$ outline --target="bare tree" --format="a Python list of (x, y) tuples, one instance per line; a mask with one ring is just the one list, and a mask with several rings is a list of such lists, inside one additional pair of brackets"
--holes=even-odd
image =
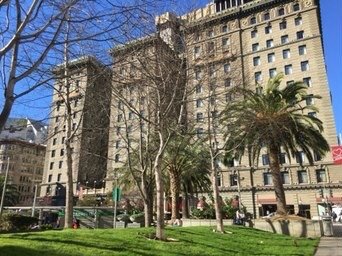
[[(135, 146), (133, 140), (130, 141), (138, 150), (141, 174), (144, 176), (144, 166), (151, 169), (155, 177), (157, 222), (157, 232), (156, 237), (161, 240), (165, 239), (164, 228), (164, 193), (162, 173), (162, 161), (165, 150), (172, 136), (174, 136), (176, 130), (181, 128), (184, 110), (184, 66), (182, 60), (177, 55), (175, 51), (156, 34), (148, 37), (131, 43), (113, 50), (113, 55), (116, 61), (114, 64), (113, 87), (112, 91), (115, 99), (126, 106), (126, 110), (137, 117), (138, 122), (132, 122), (130, 127), (138, 127), (139, 131), (133, 135), (134, 130), (130, 130), (133, 138), (137, 138)], [(116, 113), (111, 117), (116, 119), (119, 126), (123, 114)], [(149, 165), (144, 161), (143, 155), (148, 153)], [(134, 105), (134, 99), (140, 104)], [(130, 156), (128, 153), (128, 162)]]

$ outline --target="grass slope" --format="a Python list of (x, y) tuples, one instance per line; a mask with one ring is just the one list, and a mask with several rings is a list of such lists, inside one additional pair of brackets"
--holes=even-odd
[(0, 235), (0, 256), (37, 256), (41, 255), (52, 256), (58, 255), (69, 256), (74, 256), (78, 255), (87, 256), (118, 255), (154, 255), (156, 256), (171, 255), (175, 256), (206, 255), (313, 255), (319, 239), (294, 238), (287, 236), (279, 235), (243, 227), (229, 227), (225, 229), (234, 233), (232, 234), (225, 234), (215, 233), (208, 227), (192, 227), (188, 228), (167, 228), (166, 233), (169, 238), (177, 239), (179, 241), (167, 242), (163, 242), (155, 240), (150, 240), (146, 238), (154, 232), (153, 228), (147, 229), (117, 229), (119, 230), (105, 229), (91, 230), (87, 229), (52, 231), (9, 234), (4, 234)]

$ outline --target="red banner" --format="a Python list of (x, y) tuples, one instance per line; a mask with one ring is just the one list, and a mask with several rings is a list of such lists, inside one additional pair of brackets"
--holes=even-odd
[(332, 153), (334, 164), (342, 164), (342, 146), (332, 146)]

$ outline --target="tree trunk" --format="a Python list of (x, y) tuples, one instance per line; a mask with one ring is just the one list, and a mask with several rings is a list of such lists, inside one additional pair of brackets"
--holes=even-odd
[(145, 227), (150, 227), (153, 220), (153, 200), (150, 199), (150, 198), (146, 198), (148, 199), (144, 200), (144, 211), (145, 223)]
[(277, 204), (277, 214), (284, 215), (288, 214), (287, 213), (286, 206), (286, 201), (283, 184), (281, 176), (280, 169), (279, 157), (280, 151), (278, 147), (274, 145), (270, 145), (269, 149), (270, 157), (270, 166), (273, 182), (275, 193)]
[(157, 157), (157, 164), (155, 168), (155, 174), (156, 190), (157, 196), (156, 209), (157, 215), (156, 238), (160, 240), (165, 240), (164, 223), (164, 189), (161, 170), (161, 168), (160, 161), (161, 163), (160, 157), (161, 156)]
[(212, 160), (212, 186), (213, 190), (214, 204), (216, 217), (217, 227), (217, 231), (222, 233), (224, 232), (223, 221), (222, 215), (221, 202), (219, 194), (218, 184), (217, 179), (217, 169), (215, 165), (215, 162), (216, 161)]
[[(14, 98), (13, 95), (8, 98), (6, 94), (6, 96), (5, 103), (2, 111), (0, 115), (0, 134), (11, 112), (12, 107), (14, 102)], [(7, 90), (6, 93), (7, 95)]]
[(189, 218), (189, 211), (188, 198), (188, 194), (187, 192), (183, 192), (182, 195), (182, 218), (184, 219)]
[(169, 170), (170, 177), (170, 181), (171, 201), (171, 223), (174, 223), (175, 220), (180, 218), (179, 211), (179, 204), (180, 184), (180, 179), (177, 171), (175, 168), (171, 167)]

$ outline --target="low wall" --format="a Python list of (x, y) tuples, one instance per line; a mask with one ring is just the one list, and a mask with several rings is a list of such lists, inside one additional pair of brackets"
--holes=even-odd
[(274, 233), (289, 235), (295, 237), (321, 237), (323, 234), (323, 230), (322, 221), (318, 220), (276, 220), (272, 221), (269, 219), (258, 219), (253, 221), (254, 223), (254, 228)]
[[(182, 219), (182, 225), (183, 227), (198, 226), (216, 226), (216, 219)], [(232, 225), (233, 220), (231, 219), (225, 219), (224, 218), (223, 223), (225, 226), (230, 225)]]
[[(257, 219), (249, 222), (245, 223), (245, 227), (246, 226), (252, 227), (257, 229), (274, 233), (289, 235), (295, 237), (321, 237), (323, 234), (323, 228), (321, 220), (276, 220), (272, 222), (270, 219)], [(216, 219), (182, 219), (183, 227), (196, 226), (216, 226)], [(223, 222), (224, 226), (232, 225), (232, 219), (224, 219)]]

